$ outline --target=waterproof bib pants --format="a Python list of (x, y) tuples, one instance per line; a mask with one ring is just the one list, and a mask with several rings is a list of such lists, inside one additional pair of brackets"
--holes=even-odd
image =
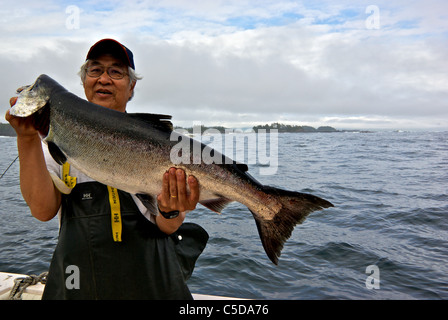
[(167, 235), (160, 231), (157, 226), (142, 215), (130, 194), (118, 190), (120, 205), (122, 230), (120, 242), (114, 241), (112, 232), (111, 211), (107, 186), (96, 182), (78, 183), (69, 195), (63, 195), (60, 233), (58, 243), (54, 253), (50, 267), (43, 299), (193, 299), (186, 283), (193, 271), (196, 260), (203, 251), (208, 240), (208, 233), (197, 224), (185, 223), (173, 235)]

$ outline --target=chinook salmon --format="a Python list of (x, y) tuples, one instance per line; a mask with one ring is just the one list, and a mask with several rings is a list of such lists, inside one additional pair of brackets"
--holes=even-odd
[(290, 237), (295, 225), (302, 223), (308, 214), (314, 211), (334, 206), (329, 202), (313, 195), (285, 190), (261, 184), (248, 174), (248, 166), (232, 160), (213, 149), (213, 159), (221, 158), (220, 163), (208, 163), (193, 161), (193, 153), (186, 157), (192, 160), (174, 164), (171, 160), (170, 154), (179, 140), (188, 141), (193, 147), (189, 150), (211, 148), (197, 141), (174, 131), (168, 115), (123, 113), (90, 103), (69, 92), (48, 76), (42, 74), (32, 85), (19, 89), (19, 98), (10, 111), (11, 116), (26, 117), (32, 116), (35, 127), (39, 130), (42, 140), (46, 143), (53, 158), (60, 164), (68, 162), (86, 175), (99, 182), (137, 195), (149, 209), (154, 210), (154, 197), (161, 191), (163, 174), (171, 167), (182, 168), (186, 174), (196, 176), (200, 186), (200, 204), (216, 212), (221, 212), (228, 203), (235, 201), (242, 203), (250, 210), (255, 220), (261, 241), (267, 255), (273, 263), (277, 264), (284, 242)]

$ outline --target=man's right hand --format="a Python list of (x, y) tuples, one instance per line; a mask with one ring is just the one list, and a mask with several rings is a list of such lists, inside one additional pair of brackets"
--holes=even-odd
[[(19, 155), (20, 175), (20, 184), (23, 197), (30, 209), (33, 216), (42, 221), (47, 221), (53, 218), (57, 213), (61, 204), (61, 194), (54, 186), (52, 179), (48, 171), (42, 149), (42, 145), (40, 137), (33, 123), (33, 116), (23, 118), (14, 116), (10, 114), (10, 109), (6, 113), (5, 118), (15, 130), (17, 134), (17, 146)], [(17, 101), (17, 97), (10, 98), (10, 105), (13, 106)]]

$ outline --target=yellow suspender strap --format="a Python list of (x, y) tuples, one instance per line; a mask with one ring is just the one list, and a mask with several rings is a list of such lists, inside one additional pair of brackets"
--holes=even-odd
[(66, 163), (63, 164), (63, 170), (62, 179), (67, 186), (68, 187), (71, 189), (72, 189), (75, 187), (77, 179), (78, 178), (69, 176), (70, 164), (66, 162)]
[(118, 190), (109, 186), (107, 186), (109, 193), (109, 200), (111, 208), (111, 222), (112, 228), (113, 238), (115, 242), (121, 242), (122, 225), (121, 218), (120, 203), (119, 199)]
[[(109, 195), (109, 199), (111, 210), (111, 219), (113, 238), (115, 242), (121, 242), (122, 225), (121, 218), (120, 202), (119, 199), (118, 190), (107, 185)], [(76, 177), (69, 176), (69, 172), (70, 166), (68, 162), (63, 165), (63, 181), (68, 187), (72, 189), (76, 184)]]

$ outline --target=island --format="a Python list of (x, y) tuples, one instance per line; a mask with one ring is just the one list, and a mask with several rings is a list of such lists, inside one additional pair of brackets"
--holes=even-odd
[(0, 123), (0, 136), (5, 136), (14, 137), (16, 136), (16, 132), (15, 131), (11, 126), (8, 122), (8, 124)]
[(290, 133), (295, 132), (305, 133), (322, 132), (328, 133), (329, 132), (339, 132), (339, 131), (332, 127), (328, 126), (321, 126), (316, 129), (316, 128), (309, 126), (288, 125), (276, 122), (276, 123), (261, 125), (254, 126), (253, 129), (256, 133), (259, 129), (271, 130), (274, 129), (278, 130), (279, 134), (281, 132), (286, 132)]
[[(280, 133), (297, 133), (295, 132), (302, 133), (325, 132), (325, 133), (338, 132), (342, 132), (332, 127), (328, 126), (323, 126), (316, 128), (309, 126), (288, 125), (276, 122), (276, 123), (261, 125), (253, 126), (251, 129), (256, 132), (261, 129), (268, 130), (276, 129)], [(176, 126), (175, 129), (182, 130), (186, 130), (189, 134), (195, 133), (199, 133), (204, 134), (207, 130), (212, 129), (219, 132), (223, 134), (226, 133), (233, 132), (236, 130), (243, 130), (239, 129), (228, 128), (220, 126), (210, 127), (202, 125), (186, 128)], [(248, 127), (246, 130), (250, 130)]]

